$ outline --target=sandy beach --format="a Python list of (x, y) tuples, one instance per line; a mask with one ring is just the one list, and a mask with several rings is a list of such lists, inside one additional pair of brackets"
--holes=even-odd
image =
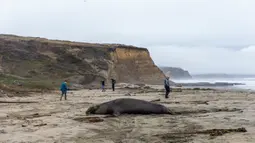
[[(162, 143), (183, 142), (206, 143), (238, 143), (255, 142), (255, 105), (255, 93), (240, 91), (190, 90), (184, 90), (181, 92), (172, 92), (170, 99), (164, 99), (164, 95), (160, 90), (130, 89), (119, 88), (114, 92), (108, 89), (105, 93), (100, 90), (91, 90), (87, 89), (74, 91), (69, 92), (67, 101), (59, 101), (60, 96), (58, 92), (52, 93), (32, 93), (24, 97), (9, 97), (5, 96), (1, 97), (0, 101), (22, 101), (39, 102), (37, 103), (0, 103), (0, 115), (1, 124), (0, 133), (0, 143), (7, 143), (81, 143)], [(123, 97), (141, 99), (148, 101), (156, 100), (154, 102), (162, 104), (170, 108), (175, 113), (172, 115), (124, 115), (117, 117), (111, 117), (95, 115), (96, 116), (86, 116), (85, 112), (89, 106), (111, 100)]]

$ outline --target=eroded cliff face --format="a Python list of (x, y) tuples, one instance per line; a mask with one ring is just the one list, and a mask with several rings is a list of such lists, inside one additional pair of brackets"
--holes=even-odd
[(24, 37), (12, 35), (0, 35), (0, 72), (2, 73), (0, 76), (0, 82), (9, 82), (9, 75), (13, 81), (13, 79), (18, 80), (25, 85), (28, 81), (32, 85), (39, 82), (39, 83), (48, 84), (49, 86), (58, 87), (60, 82), (65, 79), (69, 79), (73, 85), (100, 85), (100, 80), (104, 79), (108, 82), (111, 78), (115, 78), (117, 82), (136, 83), (161, 84), (164, 77), (164, 75), (153, 62), (147, 49), (115, 44), (100, 44), (84, 43), (55, 40), (50, 40), (42, 38), (28, 37)]
[(165, 76), (164, 75), (157, 66), (156, 66), (151, 58), (148, 50), (143, 48), (136, 48), (125, 46), (120, 46), (118, 47), (117, 47), (112, 55), (112, 58), (114, 62), (113, 72), (113, 76), (115, 75), (116, 79), (121, 82), (139, 83), (156, 84), (162, 84), (162, 82)]

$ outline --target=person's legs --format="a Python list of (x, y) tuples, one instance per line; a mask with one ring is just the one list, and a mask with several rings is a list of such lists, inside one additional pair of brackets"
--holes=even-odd
[(102, 93), (104, 90), (104, 85), (102, 85)]
[(63, 90), (62, 92), (61, 90), (62, 94), (61, 92), (60, 102), (61, 101), (64, 94)]
[(169, 98), (170, 89), (169, 87), (166, 98)]
[(65, 93), (65, 100), (67, 100), (67, 91), (65, 91), (64, 95)]
[(170, 92), (170, 88), (169, 87), (165, 87), (166, 93), (165, 94), (165, 98), (169, 98), (169, 96), (168, 96)]
[(115, 91), (115, 86), (116, 85), (112, 84), (112, 90)]

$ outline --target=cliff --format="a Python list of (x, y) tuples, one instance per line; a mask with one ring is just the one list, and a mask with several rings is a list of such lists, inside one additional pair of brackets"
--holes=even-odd
[(107, 83), (111, 78), (115, 78), (117, 82), (134, 83), (161, 84), (164, 77), (163, 73), (154, 63), (151, 58), (148, 50), (144, 48), (139, 48), (131, 46), (116, 44), (105, 44), (85, 43), (56, 40), (49, 40), (44, 38), (30, 37), (24, 37), (12, 35), (0, 35), (0, 83), (10, 84), (18, 83), (22, 86), (37, 87), (58, 87), (61, 81), (65, 79), (68, 79), (72, 85), (80, 86), (89, 85), (100, 85), (100, 80), (105, 79)]
[(175, 79), (191, 79), (192, 77), (188, 71), (181, 69), (183, 68), (171, 67), (160, 67), (160, 68), (164, 73), (166, 76), (170, 76), (170, 78)]

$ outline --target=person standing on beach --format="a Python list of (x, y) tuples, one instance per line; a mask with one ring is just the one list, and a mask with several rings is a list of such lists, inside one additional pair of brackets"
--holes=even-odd
[(67, 84), (67, 80), (65, 80), (61, 85), (60, 89), (62, 93), (60, 100), (61, 101), (63, 96), (65, 96), (65, 100), (67, 100), (67, 91), (68, 89)]
[(105, 90), (105, 81), (103, 80), (102, 79), (101, 84), (102, 92), (106, 91)]
[(115, 79), (111, 79), (112, 83), (112, 90), (115, 91), (115, 87), (116, 81)]
[(170, 88), (170, 86), (169, 77), (167, 76), (164, 81), (164, 86), (166, 91), (165, 96), (165, 98), (169, 98)]

